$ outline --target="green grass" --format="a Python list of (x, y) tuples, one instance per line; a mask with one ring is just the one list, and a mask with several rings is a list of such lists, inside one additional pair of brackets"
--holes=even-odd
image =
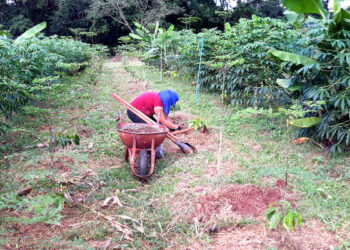
[[(214, 181), (220, 185), (225, 185), (229, 183), (249, 183), (272, 186), (276, 183), (264, 183), (260, 181), (266, 177), (274, 177), (274, 179), (284, 179), (286, 167), (288, 164), (289, 182), (300, 194), (299, 208), (304, 218), (316, 218), (324, 222), (328, 229), (334, 230), (340, 227), (350, 231), (350, 192), (348, 188), (350, 178), (350, 164), (346, 154), (332, 156), (325, 154), (314, 145), (306, 144), (300, 146), (291, 144), (293, 137), (293, 131), (287, 130), (283, 117), (276, 121), (281, 125), (276, 125), (267, 117), (261, 117), (253, 115), (241, 108), (230, 106), (223, 106), (219, 103), (220, 98), (210, 93), (199, 92), (198, 105), (194, 105), (195, 91), (195, 86), (182, 83), (177, 79), (163, 78), (163, 82), (159, 82), (159, 74), (156, 70), (148, 69), (145, 74), (147, 82), (154, 82), (153, 87), (158, 91), (169, 88), (176, 90), (180, 97), (181, 110), (194, 114), (202, 118), (211, 129), (218, 133), (222, 124), (226, 141), (235, 142), (235, 153), (227, 153), (226, 158), (233, 158), (244, 171), (238, 171), (228, 176)], [(135, 76), (143, 76), (144, 66), (126, 66), (126, 70), (133, 71)], [(200, 152), (206, 156), (209, 162), (215, 162), (216, 158), (212, 152)], [(257, 144), (261, 146), (261, 151), (252, 151), (248, 144)]]
[[(111, 216), (128, 216), (141, 223), (146, 233), (134, 232), (131, 241), (125, 240), (118, 231), (113, 229), (107, 221), (101, 218), (90, 219), (91, 211), (77, 207), (73, 207), (87, 221), (92, 220), (96, 223), (87, 223), (74, 229), (61, 233), (50, 239), (41, 240), (40, 247), (63, 247), (89, 246), (89, 241), (106, 241), (110, 238), (122, 248), (131, 248), (138, 249), (143, 247), (157, 249), (169, 247), (181, 248), (197, 240), (209, 247), (212, 240), (210, 234), (196, 235), (196, 228), (181, 213), (193, 211), (193, 201), (197, 196), (194, 191), (197, 187), (210, 191), (233, 183), (266, 186), (275, 186), (276, 179), (283, 179), (288, 165), (289, 187), (299, 194), (298, 209), (304, 220), (315, 218), (323, 222), (329, 230), (350, 230), (350, 192), (348, 188), (350, 177), (350, 164), (346, 155), (329, 156), (311, 144), (292, 145), (293, 131), (284, 127), (285, 121), (283, 117), (276, 118), (276, 124), (266, 116), (256, 116), (246, 109), (220, 104), (220, 97), (206, 92), (199, 92), (198, 105), (194, 105), (195, 87), (178, 79), (170, 79), (163, 77), (163, 81), (159, 82), (159, 72), (144, 66), (130, 65), (118, 63), (105, 63), (97, 86), (87, 84), (89, 77), (83, 74), (66, 80), (66, 84), (53, 100), (54, 106), (46, 111), (30, 108), (13, 121), (13, 127), (17, 128), (14, 141), (6, 136), (0, 139), (8, 143), (1, 143), (0, 152), (4, 156), (0, 166), (0, 195), (11, 194), (25, 187), (34, 187), (33, 196), (42, 193), (62, 192), (61, 187), (67, 192), (85, 194), (85, 204)], [(154, 175), (149, 181), (139, 181), (132, 176), (129, 164), (123, 161), (124, 147), (119, 138), (115, 127), (117, 123), (117, 111), (121, 109), (125, 115), (125, 108), (111, 98), (111, 93), (116, 92), (129, 101), (144, 90), (140, 89), (133, 90), (126, 75), (117, 75), (123, 68), (149, 85), (155, 91), (171, 88), (176, 90), (180, 95), (179, 110), (202, 118), (210, 129), (211, 133), (217, 136), (214, 149), (203, 149), (195, 155), (179, 156), (167, 154), (165, 159), (158, 161)], [(49, 139), (49, 133), (43, 129), (47, 113), (54, 113), (54, 131), (73, 130), (80, 134), (81, 142), (79, 146), (65, 150), (60, 149), (55, 152), (55, 159), (72, 159), (62, 161), (70, 170), (69, 178), (81, 176), (90, 172), (85, 181), (63, 186), (51, 179), (65, 180), (58, 169), (51, 169), (42, 164), (50, 155), (47, 149), (27, 147)], [(220, 160), (238, 167), (233, 172), (227, 173), (223, 172), (208, 176), (207, 171), (208, 166), (216, 168), (218, 158), (217, 153), (221, 126), (223, 130), (223, 146)], [(9, 224), (0, 218), (0, 246), (16, 238)], [(114, 206), (105, 210), (99, 208), (104, 199), (113, 195), (117, 189), (124, 207)], [(221, 221), (217, 226), (235, 225), (238, 229), (256, 223), (254, 219), (244, 218), (240, 221)], [(172, 211), (172, 202), (183, 201), (184, 208), (179, 211)], [(117, 218), (117, 221), (135, 229), (136, 224), (129, 220)], [(87, 149), (89, 143), (93, 143), (93, 148)], [(133, 192), (126, 190), (138, 190)]]

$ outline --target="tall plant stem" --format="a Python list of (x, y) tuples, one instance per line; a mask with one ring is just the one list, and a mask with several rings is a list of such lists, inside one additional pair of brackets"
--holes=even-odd
[(224, 100), (225, 88), (225, 84), (226, 72), (225, 65), (224, 67), (223, 74), (222, 89), (222, 102), (224, 105)]

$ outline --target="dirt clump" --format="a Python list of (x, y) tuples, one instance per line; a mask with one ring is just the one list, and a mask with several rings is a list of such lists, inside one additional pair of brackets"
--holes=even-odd
[(263, 215), (270, 203), (283, 199), (281, 189), (275, 188), (261, 188), (255, 185), (236, 185), (229, 187), (225, 187), (217, 190), (212, 193), (201, 196), (195, 206), (195, 210), (192, 216), (193, 220), (195, 218), (199, 221), (209, 221), (214, 215), (219, 214), (222, 209), (225, 208), (231, 212), (229, 213), (245, 216), (252, 216), (257, 217)]
[(152, 125), (139, 123), (128, 123), (119, 128), (120, 131), (129, 133), (144, 134), (148, 134), (161, 133), (165, 131), (160, 127), (156, 125)]

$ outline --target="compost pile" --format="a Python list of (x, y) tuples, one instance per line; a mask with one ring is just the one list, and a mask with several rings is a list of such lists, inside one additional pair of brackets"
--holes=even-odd
[(147, 134), (160, 133), (165, 131), (157, 125), (153, 125), (138, 123), (129, 123), (119, 128), (120, 131), (128, 133), (145, 134)]

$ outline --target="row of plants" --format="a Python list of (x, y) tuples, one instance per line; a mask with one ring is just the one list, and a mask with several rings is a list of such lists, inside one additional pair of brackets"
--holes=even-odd
[[(134, 42), (134, 49), (140, 52), (141, 57), (151, 65), (159, 66), (162, 71), (166, 71), (172, 76), (180, 76), (191, 79), (193, 83), (198, 70), (200, 54), (202, 59), (199, 83), (202, 90), (220, 93), (223, 102), (237, 105), (250, 106), (262, 108), (273, 108), (278, 113), (280, 107), (284, 108), (282, 113), (291, 106), (292, 112), (297, 105), (299, 116), (294, 117), (292, 124), (300, 128), (297, 133), (297, 137), (309, 137), (321, 142), (324, 148), (332, 152), (342, 152), (348, 150), (350, 143), (350, 97), (349, 93), (350, 39), (350, 13), (340, 7), (339, 1), (334, 1), (334, 14), (325, 10), (322, 1), (300, 1), (284, 0), (283, 4), (288, 10), (285, 14), (288, 21), (252, 16), (252, 20), (242, 19), (234, 27), (226, 24), (224, 32), (216, 29), (205, 29), (196, 34), (190, 30), (174, 31), (173, 25), (168, 29), (159, 28), (157, 24), (148, 28), (136, 23), (138, 29), (129, 35)], [(204, 46), (201, 53), (201, 42), (202, 38)], [(122, 38), (125, 42), (130, 42), (126, 38)], [(308, 18), (306, 14), (314, 14)]]
[(105, 48), (101, 46), (94, 46), (67, 38), (54, 36), (48, 37), (44, 36), (38, 33), (46, 27), (46, 23), (41, 23), (28, 30), (16, 39), (10, 39), (11, 35), (0, 29), (0, 132), (4, 132), (7, 122), (14, 114), (18, 112), (33, 99), (39, 101), (46, 97), (48, 92), (53, 86), (59, 84), (62, 76), (69, 75), (73, 75), (84, 69), (91, 64), (91, 58), (95, 55), (100, 55), (104, 53)]

